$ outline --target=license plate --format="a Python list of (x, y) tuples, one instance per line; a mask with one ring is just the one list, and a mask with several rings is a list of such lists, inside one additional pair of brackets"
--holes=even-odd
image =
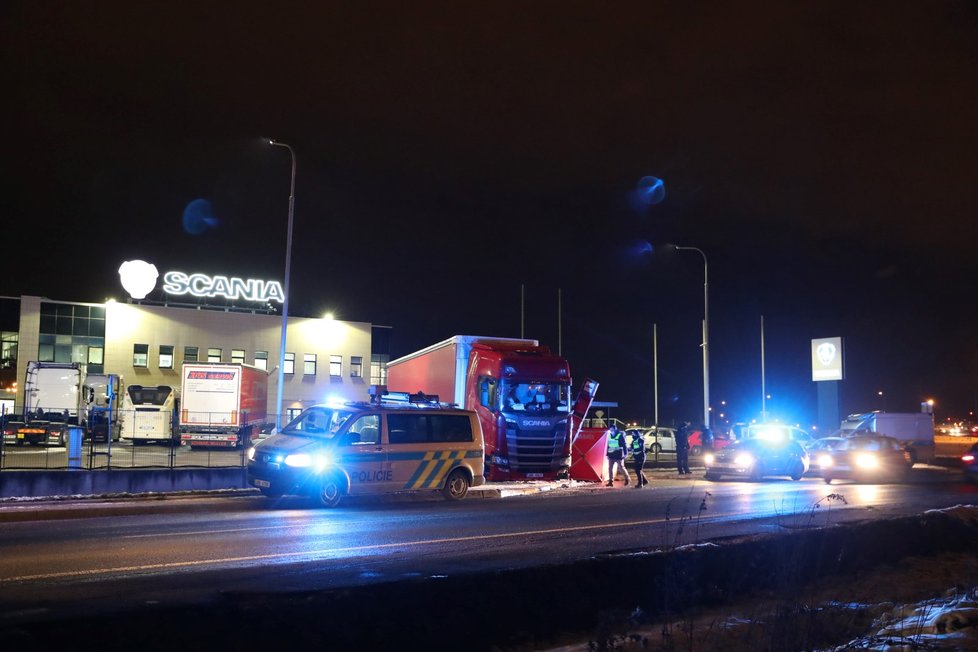
[(255, 486), (262, 488), (270, 488), (270, 482), (265, 480), (255, 479), (254, 482)]
[(527, 477), (530, 478), (542, 478), (544, 474), (542, 473), (527, 473)]

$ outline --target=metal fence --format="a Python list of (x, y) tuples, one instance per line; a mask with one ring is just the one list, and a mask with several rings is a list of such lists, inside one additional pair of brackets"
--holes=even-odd
[(111, 429), (104, 424), (100, 427), (58, 424), (45, 419), (25, 418), (16, 413), (3, 415), (3, 437), (0, 441), (0, 471), (14, 470), (123, 469), (141, 468), (160, 469), (191, 468), (243, 468), (247, 462), (246, 454), (248, 446), (268, 435), (275, 416), (268, 417), (268, 422), (247, 429), (241, 442), (232, 447), (193, 445), (183, 439), (178, 427), (168, 431), (163, 438), (150, 440), (133, 439), (131, 431), (124, 431), (121, 425), (125, 419), (135, 419), (134, 423), (139, 423), (139, 414), (134, 412), (130, 414), (116, 414)]

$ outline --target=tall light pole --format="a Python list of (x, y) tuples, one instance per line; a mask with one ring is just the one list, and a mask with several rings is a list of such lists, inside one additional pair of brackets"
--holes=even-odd
[(709, 366), (708, 307), (709, 303), (708, 294), (708, 269), (707, 258), (704, 252), (700, 249), (696, 247), (682, 246), (675, 246), (676, 251), (694, 251), (699, 253), (703, 259), (704, 267), (704, 315), (702, 327), (703, 373), (704, 399), (704, 419), (703, 423), (705, 427), (710, 427), (709, 386)]
[(278, 427), (282, 427), (283, 401), (284, 368), (286, 349), (288, 311), (293, 223), (294, 196), (296, 169), (296, 160), (293, 148), (287, 144), (271, 139), (269, 145), (287, 148), (291, 156), (292, 164), (288, 216), (286, 255), (285, 262), (284, 293), (282, 312), (282, 317), (279, 362), (277, 380), (276, 423)]

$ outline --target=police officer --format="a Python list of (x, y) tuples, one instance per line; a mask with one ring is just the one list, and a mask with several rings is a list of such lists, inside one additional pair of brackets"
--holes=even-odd
[(641, 488), (649, 483), (643, 471), (646, 458), (646, 449), (644, 435), (643, 431), (636, 429), (632, 437), (631, 446), (635, 473), (637, 477), (637, 483), (636, 488)]
[(624, 462), (627, 451), (627, 441), (624, 433), (618, 430), (617, 426), (612, 424), (608, 431), (608, 436), (607, 453), (609, 474), (608, 479), (607, 486), (613, 486), (617, 468), (620, 467), (624, 477), (624, 485), (628, 485), (630, 481)]
[(676, 450), (677, 470), (680, 475), (691, 474), (688, 464), (689, 446), (689, 429), (691, 425), (689, 421), (684, 421), (676, 432), (675, 438), (676, 446)]

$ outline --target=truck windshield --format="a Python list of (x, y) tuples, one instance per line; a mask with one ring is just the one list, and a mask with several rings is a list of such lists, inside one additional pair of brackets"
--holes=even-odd
[(561, 383), (516, 383), (503, 381), (501, 394), (503, 398), (502, 409), (506, 411), (520, 411), (549, 414), (568, 411), (569, 399), (569, 385)]
[(281, 430), (281, 434), (309, 436), (329, 439), (333, 437), (344, 422), (351, 416), (352, 412), (346, 410), (324, 407), (313, 407), (304, 411)]

